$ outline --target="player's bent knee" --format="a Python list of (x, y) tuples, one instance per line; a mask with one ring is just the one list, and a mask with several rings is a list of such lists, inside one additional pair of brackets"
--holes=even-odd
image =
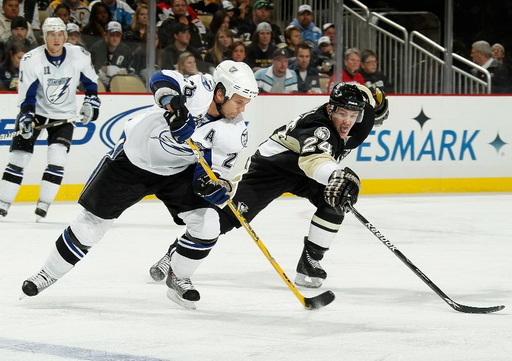
[(110, 228), (114, 220), (112, 219), (103, 219), (82, 208), (82, 210), (78, 216), (71, 222), (70, 227), (76, 237), (83, 245), (91, 247), (92, 246), (102, 239), (107, 230)]
[(187, 227), (187, 233), (194, 238), (199, 239), (217, 239), (220, 233), (220, 226), (218, 213), (213, 208), (202, 208), (188, 212), (184, 212), (187, 214), (180, 215)]

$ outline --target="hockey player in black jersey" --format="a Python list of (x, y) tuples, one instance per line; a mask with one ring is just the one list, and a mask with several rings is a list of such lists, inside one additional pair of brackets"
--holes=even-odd
[[(362, 85), (351, 85), (340, 83), (333, 88), (328, 103), (302, 115), (288, 124), (277, 129), (258, 149), (252, 157), (248, 171), (239, 183), (233, 201), (240, 211), (247, 210), (242, 214), (249, 222), (271, 202), (286, 192), (308, 199), (317, 209), (312, 218), (308, 235), (304, 240), (304, 247), (297, 266), (296, 285), (319, 288), (327, 275), (319, 263), (330, 246), (343, 221), (347, 202), (356, 203), (360, 187), (360, 179), (350, 168), (341, 166), (340, 163), (348, 153), (359, 146), (367, 137), (375, 124), (381, 124), (388, 114), (388, 102), (384, 93), (377, 89), (370, 90)], [(227, 206), (218, 210), (221, 220), (221, 233), (226, 233), (234, 227), (240, 227), (240, 223)]]

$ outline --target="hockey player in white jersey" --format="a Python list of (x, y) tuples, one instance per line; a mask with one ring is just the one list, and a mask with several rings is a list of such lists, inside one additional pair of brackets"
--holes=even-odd
[(122, 212), (148, 195), (153, 194), (164, 203), (176, 223), (186, 225), (186, 231), (171, 247), (167, 265), (163, 277), (167, 276), (168, 297), (186, 307), (195, 308), (194, 302), (201, 297), (189, 279), (215, 244), (220, 233), (219, 217), (213, 204), (223, 204), (229, 199), (231, 186), (228, 181), (212, 183), (188, 145), (184, 142), (190, 138), (201, 148), (205, 158), (220, 178), (225, 177), (233, 166), (238, 154), (247, 144), (247, 129), (241, 114), (249, 102), (257, 96), (258, 88), (252, 71), (246, 64), (227, 60), (218, 65), (213, 75), (195, 75), (185, 79), (178, 71), (164, 70), (153, 75), (149, 84), (157, 105), (126, 123), (124, 135), (112, 151), (105, 156), (85, 186), (78, 202), (84, 209), (58, 238), (49, 257), (40, 272), (23, 283), (22, 290), (27, 296), (35, 296), (73, 268), (103, 236)]
[[(60, 18), (47, 18), (42, 27), (45, 44), (25, 54), (20, 63), (20, 70), (18, 100), (20, 111), (16, 120), (16, 130), (22, 131), (20, 135), (14, 137), (10, 149), (9, 159), (0, 184), (0, 216), (5, 217), (9, 208), (17, 194), (23, 179), (23, 170), (28, 165), (34, 150), (34, 145), (41, 131), (33, 128), (48, 123), (77, 118), (76, 90), (81, 81), (86, 95), (80, 111), (83, 117), (82, 123), (86, 124), (97, 119), (99, 111), (100, 101), (97, 95), (97, 76), (92, 66), (90, 54), (81, 47), (65, 43), (67, 37), (66, 26)], [(71, 144), (74, 127), (70, 122), (63, 125), (47, 128), (48, 138), (47, 166), (42, 177), (39, 198), (35, 211), (37, 220), (46, 216), (49, 207), (58, 192), (64, 173), (64, 167)]]

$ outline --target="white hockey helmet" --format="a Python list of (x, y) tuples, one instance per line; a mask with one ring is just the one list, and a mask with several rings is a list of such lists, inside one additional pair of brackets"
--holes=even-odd
[(64, 33), (65, 38), (67, 41), (67, 33), (66, 26), (61, 18), (57, 17), (48, 17), (44, 22), (42, 27), (43, 37), (46, 42), (47, 33), (50, 32), (56, 32), (63, 31)]
[(229, 60), (225, 60), (217, 66), (214, 72), (213, 77), (216, 84), (221, 83), (224, 87), (226, 91), (225, 96), (230, 99), (235, 93), (243, 97), (252, 99), (256, 97), (259, 91), (257, 83), (255, 79), (254, 74), (250, 67), (246, 63)]

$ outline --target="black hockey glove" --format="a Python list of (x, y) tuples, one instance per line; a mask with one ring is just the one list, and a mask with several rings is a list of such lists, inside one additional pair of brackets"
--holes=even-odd
[(329, 178), (329, 182), (325, 188), (324, 195), (325, 200), (330, 206), (334, 207), (339, 214), (346, 212), (345, 207), (349, 201), (353, 206), (357, 201), (360, 188), (360, 179), (350, 168), (346, 167), (342, 170), (340, 169), (333, 172)]
[(34, 118), (35, 114), (31, 112), (26, 112), (24, 113), (20, 113), (17, 119), (17, 124), (16, 128), (22, 133), (20, 135), (25, 139), (29, 139), (33, 137), (35, 117)]
[(191, 137), (195, 130), (195, 123), (193, 117), (189, 113), (187, 108), (184, 103), (185, 98), (181, 96), (174, 96), (171, 101), (170, 105), (174, 113), (169, 111), (165, 112), (164, 116), (170, 128), (171, 134), (176, 141), (180, 143), (184, 142)]
[(205, 172), (194, 178), (193, 185), (193, 192), (202, 197), (211, 203), (218, 205), (225, 203), (230, 197), (229, 192), (231, 192), (233, 188), (232, 184), (227, 180), (221, 178), (215, 173), (217, 175), (218, 181), (214, 182), (210, 178)]
[(81, 122), (85, 125), (89, 123), (90, 121), (94, 121), (98, 118), (99, 114), (99, 109), (101, 102), (97, 95), (86, 95), (83, 104), (81, 108), (80, 113), (83, 117)]

